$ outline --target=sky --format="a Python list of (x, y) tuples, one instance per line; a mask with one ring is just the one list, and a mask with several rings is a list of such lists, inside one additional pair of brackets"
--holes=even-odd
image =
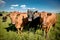
[(60, 12), (60, 0), (0, 0), (0, 11), (19, 11), (26, 12), (27, 10), (28, 9), (41, 11), (40, 12), (42, 11), (51, 12)]

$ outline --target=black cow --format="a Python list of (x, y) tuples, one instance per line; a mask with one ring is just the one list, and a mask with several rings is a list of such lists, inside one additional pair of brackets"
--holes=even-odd
[[(28, 10), (28, 18), (29, 24), (29, 28), (34, 28), (35, 32), (38, 27), (37, 25), (40, 25), (42, 22), (43, 21), (39, 19), (41, 19), (38, 13), (38, 11), (34, 11), (34, 12), (30, 10)], [(30, 20), (29, 21), (29, 19), (30, 19)], [(28, 30), (29, 30), (29, 29), (28, 28)]]

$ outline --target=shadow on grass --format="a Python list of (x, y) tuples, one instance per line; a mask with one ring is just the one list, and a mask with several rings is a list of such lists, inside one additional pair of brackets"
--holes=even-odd
[(6, 32), (13, 31), (14, 31), (14, 32), (18, 30), (14, 27), (16, 26), (10, 23), (9, 26), (10, 27), (4, 28), (8, 31)]
[[(5, 28), (7, 32), (11, 31), (16, 32), (17, 30), (15, 26), (15, 25), (10, 23), (8, 27)], [(24, 26), (23, 31), (28, 31), (28, 24), (27, 24), (25, 25)]]
[[(29, 31), (34, 33), (38, 28), (39, 30), (39, 27), (37, 26), (33, 27), (29, 27), (28, 23), (27, 25), (25, 25), (22, 32), (26, 32)], [(8, 25), (10, 26), (5, 28), (7, 32), (11, 31), (16, 32), (17, 30), (15, 26), (16, 25), (10, 24)], [(35, 27), (36, 27), (36, 28), (35, 29)]]

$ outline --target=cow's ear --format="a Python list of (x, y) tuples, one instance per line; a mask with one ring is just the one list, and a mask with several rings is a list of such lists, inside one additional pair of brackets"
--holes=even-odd
[(7, 16), (11, 15), (9, 14), (5, 15)]
[(18, 17), (20, 14), (17, 14)]
[(36, 13), (38, 13), (38, 11), (33, 12)]
[(38, 11), (35, 11), (36, 14)]
[(41, 14), (42, 13), (38, 12), (39, 16), (41, 16)]
[(53, 14), (51, 13), (47, 13), (47, 16), (51, 16)]

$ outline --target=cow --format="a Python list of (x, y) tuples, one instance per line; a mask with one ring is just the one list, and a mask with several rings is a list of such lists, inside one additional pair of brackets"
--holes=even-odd
[(41, 27), (40, 25), (42, 24), (42, 20), (40, 16), (39, 17), (40, 12), (36, 11), (34, 11), (32, 15), (32, 21), (30, 21), (29, 26), (29, 28), (34, 28), (34, 34), (35, 32), (38, 27), (37, 25), (39, 25)]
[(45, 37), (49, 36), (47, 35), (52, 25), (54, 27), (56, 23), (57, 19), (57, 18), (56, 14), (52, 13), (46, 13), (46, 11), (44, 15), (43, 13), (39, 15), (42, 15), (40, 16), (42, 19), (43, 20), (42, 25), (42, 30), (45, 31), (46, 34)]
[(6, 22), (8, 15), (10, 17), (12, 25), (13, 24), (15, 24), (15, 19), (18, 13), (19, 15), (20, 13), (15, 11), (14, 12), (10, 12), (10, 13), (4, 16), (3, 16), (2, 20), (3, 18), (3, 22)]
[[(28, 18), (27, 13), (23, 13), (25, 12), (18, 14), (16, 17), (15, 22), (15, 26), (18, 32), (18, 34), (23, 30), (24, 24), (25, 26), (28, 22)], [(20, 31), (20, 32), (19, 33), (19, 31)]]
[[(46, 12), (42, 11), (44, 12), (35, 12), (34, 14), (36, 18), (36, 16), (40, 17), (39, 21), (40, 19), (39, 23), (41, 24), (39, 24), (41, 29), (46, 33), (45, 37), (47, 37), (47, 35), (52, 25), (54, 27), (56, 23), (57, 19), (57, 17), (55, 13), (50, 13)], [(37, 20), (37, 22), (38, 22), (38, 21)]]

